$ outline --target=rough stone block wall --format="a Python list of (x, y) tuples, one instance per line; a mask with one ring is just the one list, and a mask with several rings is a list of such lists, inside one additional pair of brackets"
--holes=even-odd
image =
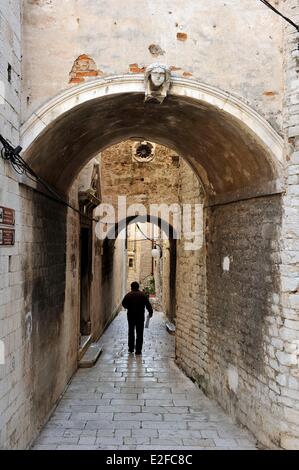
[(176, 309), (176, 266), (177, 262), (176, 255), (176, 240), (164, 240), (161, 242), (162, 248), (162, 257), (159, 264), (160, 268), (161, 290), (160, 294), (162, 307), (163, 311), (167, 317), (171, 322), (175, 323)]
[(102, 268), (101, 270), (102, 262), (102, 242), (95, 237), (95, 223), (93, 223), (92, 235), (93, 237), (93, 246), (92, 251), (93, 257), (91, 290), (90, 307), (91, 329), (92, 334), (94, 340), (98, 339), (99, 335), (103, 330), (103, 322), (102, 301), (103, 293), (101, 288), (102, 284)]
[[(1, 444), (4, 448), (23, 449), (28, 445), (44, 423), (77, 366), (78, 272), (74, 255), (77, 249), (78, 227), (77, 216), (67, 212), (66, 208), (25, 186), (16, 184), (19, 194), (16, 198), (17, 206), (16, 244), (1, 256), (2, 263), (8, 256), (8, 283), (1, 298), (1, 338), (4, 336), (6, 359), (4, 369), (1, 375)], [(9, 197), (10, 204), (14, 198)], [(69, 228), (67, 236), (67, 223)]]
[(271, 196), (210, 208), (208, 216), (207, 257), (207, 309), (208, 347), (206, 356), (208, 376), (206, 387), (207, 392), (218, 400), (225, 409), (240, 422), (249, 427), (264, 444), (272, 446), (280, 446), (279, 401), (280, 389), (276, 379), (277, 371), (277, 361), (281, 354), (281, 343), (278, 332), (281, 325), (279, 315), (277, 315), (280, 289), (280, 249), (279, 244), (281, 220), (281, 196)]
[[(24, 385), (22, 380), (24, 352), (24, 346), (22, 341), (23, 331), (22, 325), (23, 319), (23, 291), (22, 284), (24, 279), (21, 244), (22, 240), (22, 209), (23, 199), (20, 193), (15, 173), (11, 170), (10, 166), (0, 158), (0, 205), (14, 209), (16, 217), (16, 230), (15, 245), (11, 247), (0, 247), (0, 337), (1, 345), (4, 350), (4, 364), (0, 364), (0, 448), (17, 447), (22, 446), (28, 436), (28, 421), (24, 419), (28, 410), (25, 405), (24, 398)], [(21, 62), (21, 2), (16, 0), (11, 1), (3, 0), (0, 5), (0, 133), (14, 145), (18, 145), (19, 141), (20, 106), (21, 84), (20, 76)]]
[[(162, 305), (163, 311), (168, 318), (173, 322), (174, 318), (171, 318), (170, 309), (170, 296), (169, 287), (170, 265), (170, 254), (169, 241), (165, 240), (163, 243), (162, 260), (161, 259), (162, 271), (162, 287), (163, 285), (162, 294)], [(174, 302), (177, 302), (174, 298)]]
[[(26, 238), (22, 244), (23, 254), (23, 265), (26, 275), (23, 287), (24, 305), (24, 322), (23, 337), (27, 337), (27, 341), (25, 361), (25, 373), (23, 377), (23, 381), (26, 387), (26, 403), (30, 405), (30, 429), (32, 437), (44, 423), (77, 366), (77, 322), (78, 308), (77, 287), (78, 271), (73, 261), (73, 253), (77, 248), (73, 235), (78, 233), (77, 217), (70, 213), (67, 218), (67, 208), (39, 194), (24, 188), (22, 192), (27, 198), (27, 216), (32, 223), (23, 228), (23, 233)], [(69, 240), (67, 240), (67, 221), (69, 225)], [(73, 278), (70, 283), (69, 275)]]
[[(177, 328), (176, 355), (179, 364), (198, 384), (208, 395), (216, 399), (238, 421), (249, 427), (263, 443), (272, 447), (281, 445), (283, 421), (281, 390), (280, 385), (279, 361), (292, 360), (283, 353), (281, 334), (280, 297), (280, 228), (282, 213), (280, 196), (252, 200), (206, 209), (203, 223), (205, 242), (202, 249), (194, 252), (184, 250), (184, 238), (178, 243), (176, 324)], [(187, 164), (181, 164), (180, 202), (201, 202), (202, 196), (195, 175), (189, 176)]]
[(21, 0), (2, 0), (0, 7), (0, 124), (1, 134), (17, 145), (19, 141), (20, 109), (21, 105), (21, 52), (22, 48), (21, 41)]
[(100, 303), (100, 327), (98, 334), (100, 335), (108, 324), (109, 324), (121, 307), (121, 302), (126, 290), (127, 268), (126, 252), (125, 239), (121, 237), (117, 237), (117, 239), (105, 240), (100, 242), (102, 247), (101, 265), (97, 269), (101, 268)]
[[(280, 441), (283, 448), (299, 450), (299, 314), (299, 271), (298, 266), (299, 254), (299, 160), (299, 57), (298, 52), (299, 34), (290, 26), (285, 27), (285, 47), (284, 54), (285, 78), (284, 121), (287, 166), (286, 170), (287, 182), (287, 189), (282, 201), (282, 208), (283, 214), (280, 245), (282, 251), (280, 268), (281, 276), (281, 295), (275, 312), (279, 322), (279, 328), (273, 339), (279, 349), (276, 353), (275, 363), (276, 375), (276, 380), (280, 389), (280, 393), (277, 399), (280, 405), (281, 416), (281, 430)], [(299, 24), (299, 0), (290, 0), (284, 4), (284, 11), (286, 15), (292, 18), (295, 23)]]
[(119, 195), (127, 197), (127, 205), (138, 203), (143, 203), (147, 208), (149, 204), (170, 204), (178, 202), (178, 175), (177, 160), (171, 157), (177, 154), (164, 146), (156, 145), (155, 157), (151, 162), (141, 163), (132, 160), (132, 147), (135, 141), (126, 141), (116, 145), (112, 146), (102, 152), (101, 156), (102, 170), (101, 168), (103, 202), (111, 203), (117, 208), (117, 198)]
[(23, 289), (24, 275), (22, 261), (22, 210), (24, 200), (20, 194), (17, 182), (12, 178), (7, 176), (10, 172), (7, 165), (0, 161), (0, 171), (4, 173), (0, 177), (0, 205), (13, 208), (16, 212), (15, 239), (15, 245), (11, 247), (0, 247), (0, 339), (4, 347), (4, 364), (0, 364), (0, 448), (21, 447), (26, 439), (28, 424), (24, 416), (29, 412), (25, 407), (25, 389), (23, 380), (24, 343), (23, 336), (24, 332), (23, 325), (24, 320), (23, 309)]
[[(206, 302), (206, 279), (205, 248), (204, 244), (199, 250), (185, 250), (185, 244), (186, 240), (183, 236), (177, 243), (176, 295), (176, 357), (179, 364), (190, 377), (206, 376), (207, 331)], [(203, 195), (201, 186), (196, 176), (186, 162), (181, 159), (180, 172), (180, 176), (179, 199), (181, 204), (199, 204), (203, 202)], [(200, 232), (204, 231), (203, 224)]]

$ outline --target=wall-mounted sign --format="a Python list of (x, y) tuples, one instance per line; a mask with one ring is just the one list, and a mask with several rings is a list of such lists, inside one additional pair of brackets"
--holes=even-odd
[(11, 229), (8, 229), (0, 228), (0, 246), (10, 246), (14, 245), (15, 241), (15, 230)]
[(0, 206), (0, 224), (7, 225), (15, 225), (15, 211), (12, 209)]

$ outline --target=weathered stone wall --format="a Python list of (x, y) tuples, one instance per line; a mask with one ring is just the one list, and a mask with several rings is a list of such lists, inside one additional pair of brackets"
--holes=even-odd
[[(138, 241), (136, 245), (136, 250), (134, 258), (135, 262), (133, 268), (128, 267), (128, 279), (127, 288), (130, 289), (130, 284), (135, 281), (142, 282), (140, 283), (146, 282), (152, 273), (152, 255), (151, 257), (152, 243), (146, 240), (144, 241)], [(130, 254), (129, 257), (133, 257)]]
[(98, 338), (104, 327), (103, 322), (102, 300), (103, 294), (101, 287), (102, 285), (102, 272), (101, 268), (102, 258), (102, 245), (100, 241), (95, 237), (95, 223), (93, 223), (92, 234), (92, 272), (91, 281), (90, 304), (91, 335), (92, 334), (94, 340), (98, 339)]
[(126, 290), (126, 258), (125, 239), (119, 237), (115, 240), (105, 240), (102, 250), (101, 275), (102, 282), (101, 282), (100, 315), (100, 325), (99, 334), (101, 334), (104, 329), (118, 312), (121, 307), (121, 302)]
[[(177, 329), (176, 354), (178, 363), (199, 385), (208, 395), (216, 399), (237, 420), (250, 428), (261, 442), (272, 447), (283, 445), (282, 432), (283, 427), (292, 427), (291, 422), (283, 423), (283, 411), (280, 404), (283, 399), (281, 385), (285, 380), (283, 373), (287, 373), (293, 351), (291, 341), (295, 333), (282, 327), (280, 300), (280, 230), (282, 214), (280, 195), (250, 200), (206, 209), (204, 220), (205, 243), (200, 251), (184, 251), (184, 239), (178, 242), (176, 323)], [(203, 199), (195, 175), (190, 178), (185, 162), (181, 167), (180, 201), (197, 203)], [(289, 344), (283, 348), (283, 336), (289, 332)], [(291, 390), (285, 400), (295, 397)]]
[[(106, 1), (82, 0), (78, 2), (44, 1), (24, 0), (24, 56), (28, 58), (23, 67), (24, 88), (23, 101), (23, 120), (43, 103), (67, 87), (102, 76), (130, 73), (142, 73), (145, 66), (158, 61), (169, 64), (175, 75), (196, 79), (240, 96), (269, 120), (277, 128), (281, 129), (282, 123), (281, 108), (283, 96), (283, 78), (282, 21), (262, 5), (251, 0), (231, 0), (226, 2), (199, 0), (153, 2), (128, 0), (124, 9), (120, 0)], [(278, 0), (274, 5), (282, 8), (285, 2)]]
[(114, 250), (113, 269), (113, 279), (112, 283), (113, 293), (113, 298), (112, 307), (110, 315), (109, 321), (111, 321), (111, 315), (116, 315), (121, 307), (121, 303), (124, 296), (126, 292), (126, 274), (127, 270), (126, 259), (125, 240), (120, 237), (116, 241)]
[[(91, 248), (90, 254), (91, 260), (90, 273), (88, 281), (89, 289), (89, 299), (88, 312), (91, 328), (91, 335), (93, 340), (98, 340), (106, 327), (118, 312), (125, 289), (126, 267), (126, 259), (125, 240), (118, 238), (114, 246), (107, 244), (103, 246), (103, 241), (97, 238), (96, 233), (95, 210), (92, 210), (88, 217), (93, 217), (94, 221), (89, 221), (85, 218), (81, 216), (81, 222), (83, 225), (90, 224)], [(93, 195), (94, 199), (94, 204), (99, 203), (102, 199), (101, 181), (100, 177), (101, 157), (99, 154), (98, 157), (91, 159), (89, 163), (81, 170), (73, 185), (73, 191), (82, 201), (83, 193)], [(78, 202), (77, 200), (74, 203), (75, 207)]]
[[(19, 144), (20, 106), (21, 108), (21, 55), (22, 51), (21, 36), (21, 0), (2, 0), (0, 7), (0, 101), (0, 114), (1, 134), (15, 144)], [(1, 172), (4, 170), (2, 166)]]
[(46, 197), (24, 188), (27, 199), (26, 218), (30, 217), (31, 223), (24, 231), (26, 238), (22, 245), (23, 251), (23, 265), (26, 272), (26, 278), (23, 286), (24, 292), (25, 307), (23, 325), (23, 338), (27, 338), (23, 380), (26, 387), (26, 404), (29, 408), (30, 437), (33, 437), (44, 423), (77, 367), (79, 315), (78, 272), (78, 261), (77, 254), (79, 239), (79, 224), (77, 214), (58, 203), (52, 201)]
[[(27, 447), (42, 427), (77, 367), (80, 324), (80, 257), (80, 218), (78, 214), (23, 184), (18, 184), (13, 178), (14, 172), (1, 161), (1, 166), (8, 176), (1, 175), (1, 204), (16, 209), (16, 242), (14, 247), (1, 247), (0, 324), (0, 338), (5, 347), (5, 365), (0, 365), (0, 430), (0, 446), (4, 448), (22, 449)], [(105, 307), (103, 300), (101, 269), (102, 254), (101, 243), (94, 239), (93, 276), (91, 287), (91, 306), (92, 336), (96, 340), (116, 312), (124, 292), (123, 287), (125, 251), (123, 241), (117, 242), (112, 259), (113, 268), (111, 278), (110, 303)], [(78, 183), (75, 182), (68, 199), (73, 206), (78, 207)]]
[[(184, 236), (177, 242), (176, 295), (176, 357), (179, 364), (189, 376), (194, 377), (206, 375), (206, 365), (205, 358), (207, 347), (207, 327), (206, 304), (206, 270), (205, 255), (206, 253), (204, 243), (199, 250), (186, 250), (185, 247), (186, 240)], [(181, 204), (199, 204), (203, 203), (203, 195), (201, 186), (196, 176), (185, 161), (181, 160), (179, 198)], [(199, 233), (203, 239), (204, 226), (202, 225)], [(202, 224), (204, 220), (202, 215)]]
[(162, 240), (160, 241), (162, 248), (162, 256), (160, 259), (159, 267), (158, 271), (160, 272), (160, 298), (163, 311), (169, 320), (174, 323), (176, 322), (176, 302), (177, 296), (176, 292), (177, 270), (177, 265), (180, 260), (177, 255), (177, 239), (171, 239), (169, 240)]
[(152, 259), (153, 259), (151, 254), (152, 246), (152, 242), (148, 240), (144, 240), (137, 243), (140, 245), (139, 252), (139, 271), (140, 275), (139, 276), (140, 282), (145, 282), (147, 281), (149, 276), (151, 276), (152, 272)]
[(23, 363), (25, 354), (23, 337), (24, 331), (22, 324), (24, 320), (23, 307), (23, 289), (24, 273), (22, 263), (21, 234), (22, 222), (22, 206), (25, 201), (20, 194), (18, 184), (10, 176), (10, 168), (0, 160), (0, 204), (12, 208), (16, 211), (16, 228), (15, 245), (11, 247), (0, 247), (0, 339), (4, 348), (4, 364), (0, 363), (0, 448), (7, 448), (11, 446), (21, 446), (26, 439), (27, 430), (29, 422), (23, 418), (29, 410), (24, 408), (25, 402), (25, 386), (23, 382)]
[[(166, 314), (162, 307), (163, 303), (163, 294), (164, 290), (170, 292), (170, 271), (168, 277), (165, 276), (165, 284), (163, 284), (163, 264), (161, 256), (158, 258), (154, 258), (153, 263), (153, 271), (155, 287), (155, 291), (154, 308), (158, 311), (162, 310)], [(157, 243), (161, 246), (157, 247), (161, 255), (161, 248), (163, 257), (163, 241), (161, 237), (161, 230), (160, 234), (157, 239)], [(175, 296), (173, 301), (173, 307), (175, 304)], [(167, 275), (167, 270), (166, 273)]]
[(127, 206), (137, 203), (143, 203), (147, 209), (150, 204), (170, 204), (178, 202), (178, 178), (177, 157), (176, 153), (167, 148), (160, 145), (156, 145), (155, 157), (151, 162), (140, 163), (132, 160), (132, 148), (135, 141), (126, 141), (108, 148), (101, 155), (101, 170), (102, 192), (103, 202), (112, 204), (116, 208), (119, 195), (127, 197)]
[[(1, 337), (3, 329), (7, 335), (4, 339), (6, 353), (5, 374), (1, 383), (2, 389), (5, 393), (2, 404), (6, 405), (1, 414), (1, 445), (5, 448), (21, 449), (26, 447), (44, 423), (77, 366), (78, 336), (78, 268), (77, 264), (78, 236), (78, 216), (61, 205), (23, 185), (19, 185), (16, 237), (17, 242), (14, 248), (10, 248), (7, 293), (0, 297), (9, 301), (2, 306), (6, 316), (1, 321)], [(18, 250), (18, 254), (12, 253)]]
[(208, 215), (207, 260), (207, 334), (208, 348), (205, 356), (208, 380), (204, 386), (208, 392), (217, 399), (226, 410), (239, 421), (251, 429), (260, 441), (272, 447), (280, 444), (280, 432), (278, 398), (280, 390), (276, 377), (277, 352), (282, 344), (278, 338), (274, 339), (280, 325), (275, 315), (280, 289), (279, 265), (280, 261), (279, 244), (281, 217), (281, 196), (275, 196), (250, 200), (228, 205), (211, 208)]
[[(281, 280), (281, 294), (277, 301), (277, 307), (273, 310), (277, 327), (271, 334), (275, 348), (275, 358), (272, 362), (275, 370), (276, 380), (279, 391), (277, 398), (279, 404), (280, 422), (280, 445), (284, 448), (299, 449), (299, 374), (298, 370), (299, 362), (299, 298), (298, 294), (299, 282), (298, 258), (299, 246), (298, 242), (299, 234), (299, 110), (299, 97), (298, 93), (299, 79), (299, 63), (298, 46), (299, 36), (293, 28), (287, 25), (285, 29), (285, 60), (284, 64), (285, 72), (284, 121), (285, 137), (287, 152), (287, 171), (288, 185), (287, 190), (282, 200), (282, 209), (283, 213), (280, 246), (282, 251), (280, 268)], [(292, 18), (295, 23), (299, 24), (299, 5), (298, 0), (290, 0), (284, 5), (286, 15)]]
[[(11, 247), (0, 247), (0, 336), (1, 346), (4, 350), (4, 364), (0, 360), (0, 448), (6, 448), (10, 446), (20, 446), (25, 442), (28, 435), (28, 419), (23, 419), (29, 412), (24, 403), (25, 389), (22, 364), (24, 359), (23, 327), (23, 291), (22, 284), (24, 277), (21, 260), (22, 222), (22, 205), (24, 201), (20, 193), (15, 174), (7, 163), (0, 158), (0, 205), (12, 208), (16, 211), (16, 238), (15, 245)], [(5, 0), (0, 3), (0, 131), (3, 136), (11, 141), (14, 146), (19, 144), (20, 105), (21, 85), (20, 73), (21, 65), (21, 2), (16, 0), (12, 1)]]
[[(127, 290), (130, 290), (131, 283), (135, 281), (139, 282), (147, 281), (149, 276), (153, 273), (152, 258), (151, 252), (152, 248), (152, 243), (150, 240), (146, 240), (134, 223), (128, 227), (128, 267)], [(137, 224), (146, 236), (147, 235), (149, 238), (154, 237), (152, 230), (147, 229), (152, 225), (145, 223)], [(129, 259), (133, 259), (133, 266), (130, 268)], [(132, 247), (134, 251), (130, 251)]]
[[(175, 320), (174, 315), (172, 318), (171, 309), (171, 303), (176, 304), (176, 299), (171, 299), (170, 286), (169, 287), (170, 267), (170, 245), (168, 239), (163, 242), (162, 258), (161, 262), (162, 266), (162, 284), (163, 288), (162, 293), (162, 305), (163, 311), (167, 317), (171, 321)], [(177, 306), (175, 304), (174, 313)]]
[[(176, 352), (178, 363), (200, 386), (208, 395), (217, 399), (226, 410), (240, 422), (249, 427), (261, 442), (271, 447), (296, 448), (296, 438), (298, 430), (298, 418), (296, 413), (298, 358), (296, 320), (296, 258), (294, 252), (280, 255), (281, 243), (288, 251), (292, 246), (291, 237), (295, 236), (296, 220), (288, 218), (296, 211), (295, 197), (282, 199), (292, 207), (283, 211), (281, 197), (274, 196), (215, 207), (206, 211), (206, 243), (202, 252), (183, 251), (184, 238), (178, 245), (177, 276), (177, 310), (176, 314), (177, 336)], [(180, 189), (180, 202), (196, 202), (194, 183), (181, 172), (182, 182)], [(281, 240), (281, 224), (283, 213), (289, 214), (287, 220), (288, 235)], [(205, 291), (205, 275), (207, 275), (207, 291)], [(281, 286), (284, 293), (280, 296)]]

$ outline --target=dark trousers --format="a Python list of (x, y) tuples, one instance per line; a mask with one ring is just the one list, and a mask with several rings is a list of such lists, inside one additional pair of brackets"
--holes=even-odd
[[(139, 318), (137, 319), (133, 317), (129, 316), (128, 317), (128, 347), (129, 351), (133, 352), (135, 348), (136, 353), (137, 352), (141, 352), (142, 350), (143, 342), (144, 322), (144, 318)], [(136, 331), (136, 345), (135, 342), (135, 329)]]

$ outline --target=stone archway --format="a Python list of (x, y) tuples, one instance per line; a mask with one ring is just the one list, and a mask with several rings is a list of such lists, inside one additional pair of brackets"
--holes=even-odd
[(67, 90), (50, 101), (39, 109), (23, 124), (21, 132), (25, 158), (40, 175), (62, 191), (67, 190), (79, 171), (93, 155), (113, 144), (129, 138), (142, 137), (175, 149), (188, 161), (200, 178), (209, 196), (216, 202), (232, 200), (262, 194), (271, 194), (281, 192), (284, 184), (283, 180), (284, 152), (283, 140), (265, 120), (242, 101), (226, 92), (192, 80), (173, 78), (172, 85), (168, 98), (162, 105), (155, 103), (144, 103), (144, 77), (128, 75), (101, 79)]
[(145, 223), (145, 222), (154, 224), (162, 230), (167, 238), (178, 239), (179, 235), (174, 227), (166, 220), (158, 216), (150, 213), (146, 215), (141, 214), (131, 215), (119, 221), (107, 231), (107, 240), (114, 240), (117, 238), (121, 231), (125, 230), (128, 225), (134, 223)]
[[(122, 233), (125, 239), (127, 229), (130, 224), (142, 224), (146, 223), (154, 225), (160, 229), (163, 239), (168, 240), (169, 244), (167, 251), (168, 256), (167, 265), (162, 268), (165, 270), (163, 283), (168, 284), (163, 286), (164, 294), (161, 300), (164, 307), (164, 312), (169, 319), (174, 321), (175, 315), (176, 281), (177, 242), (179, 236), (174, 226), (167, 220), (152, 214), (142, 215), (130, 216), (118, 221), (115, 225), (110, 226), (106, 237), (103, 242), (103, 264), (105, 268), (107, 279), (105, 290), (108, 294), (105, 302), (111, 303), (112, 292), (111, 285), (109, 288), (109, 283), (113, 278), (113, 263), (115, 243), (119, 235)], [(160, 248), (162, 257), (163, 252), (162, 245)], [(147, 235), (143, 233), (143, 238)], [(138, 282), (142, 279), (136, 279)]]
[[(270, 354), (265, 343), (271, 329), (271, 321), (280, 296), (279, 249), (278, 243), (281, 224), (281, 194), (284, 188), (284, 146), (282, 140), (267, 122), (240, 100), (224, 92), (192, 80), (174, 79), (169, 95), (163, 104), (145, 103), (143, 76), (123, 76), (97, 80), (66, 91), (40, 109), (22, 127), (24, 157), (34, 170), (61, 193), (66, 195), (78, 173), (93, 156), (113, 144), (129, 138), (143, 138), (172, 148), (187, 161), (203, 184), (206, 194), (205, 243), (198, 255), (192, 252), (185, 255), (179, 249), (178, 298), (178, 327), (177, 354), (180, 365), (199, 385), (204, 391), (218, 400), (226, 410), (247, 426), (265, 443), (278, 442), (281, 423), (273, 422), (272, 407), (277, 404), (275, 392), (273, 397), (273, 375), (268, 366)], [(187, 182), (188, 198), (192, 201), (194, 187)], [(62, 262), (60, 269), (62, 274), (67, 268)]]

